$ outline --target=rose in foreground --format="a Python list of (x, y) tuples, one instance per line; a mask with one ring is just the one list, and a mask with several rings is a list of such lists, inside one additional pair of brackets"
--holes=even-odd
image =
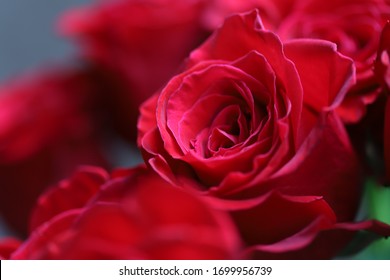
[[(306, 39), (281, 42), (277, 35), (264, 29), (257, 11), (246, 14), (233, 16), (201, 46), (190, 54), (185, 71), (171, 79), (162, 91), (144, 103), (138, 125), (139, 131), (138, 141), (147, 164), (170, 183), (180, 186), (194, 188), (209, 198), (211, 205), (231, 212), (243, 238), (250, 247), (248, 251), (258, 257), (275, 258), (325, 258), (333, 256), (349, 239), (354, 231), (361, 229), (370, 229), (380, 234), (389, 235), (390, 228), (380, 223), (372, 222), (349, 224), (354, 218), (360, 197), (359, 165), (344, 128), (335, 110), (340, 104), (354, 79), (354, 69), (352, 61), (337, 52), (335, 44), (325, 41)], [(332, 235), (337, 236), (337, 242), (333, 241)]]
[(19, 248), (10, 255), (10, 259), (233, 259), (239, 257), (240, 242), (236, 230), (227, 214), (210, 208), (200, 197), (173, 187), (145, 167), (141, 166), (130, 170), (119, 170), (110, 175), (100, 168), (90, 167), (83, 167), (70, 178), (61, 182), (58, 186), (41, 197), (34, 212), (31, 225), (32, 234)]

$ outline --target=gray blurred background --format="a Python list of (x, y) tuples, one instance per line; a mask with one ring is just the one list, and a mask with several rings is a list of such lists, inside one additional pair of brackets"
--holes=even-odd
[(67, 0), (63, 1), (49, 0), (0, 0), (0, 81), (9, 78), (19, 73), (40, 65), (46, 62), (54, 62), (63, 60), (69, 54), (73, 52), (72, 44), (61, 38), (55, 34), (55, 24), (59, 15), (71, 7), (92, 2), (91, 0)]
[[(92, 2), (89, 0), (68, 0), (64, 1), (42, 0), (0, 0), (0, 81), (13, 77), (21, 73), (48, 63), (65, 61), (74, 51), (73, 45), (55, 34), (55, 25), (59, 15), (71, 7)], [(0, 216), (0, 237), (9, 233)]]

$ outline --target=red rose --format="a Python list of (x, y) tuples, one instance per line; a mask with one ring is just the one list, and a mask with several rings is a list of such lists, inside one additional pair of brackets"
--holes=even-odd
[[(223, 259), (237, 258), (240, 247), (236, 232), (228, 216), (224, 213), (211, 209), (198, 197), (171, 186), (145, 167), (139, 167), (134, 169), (114, 172), (111, 178), (100, 169), (92, 168), (81, 170), (68, 180), (62, 182), (56, 189), (41, 197), (35, 216), (35, 220), (40, 220), (32, 234), (18, 250), (11, 255), (11, 259)], [(100, 180), (102, 184), (99, 191), (81, 206), (81, 202), (87, 198)]]
[[(327, 230), (332, 233), (341, 231), (340, 244), (334, 244), (330, 238), (325, 243), (329, 250), (322, 255), (313, 255), (314, 250), (302, 252), (305, 257), (325, 258), (334, 255), (348, 239), (348, 231), (372, 227), (371, 223), (354, 225), (347, 229), (337, 223), (350, 221), (354, 218), (360, 197), (360, 180), (358, 163), (344, 128), (335, 111), (354, 78), (353, 62), (336, 51), (336, 46), (329, 42), (305, 39), (289, 41), (283, 44), (274, 33), (264, 30), (257, 12), (242, 15), (237, 15), (227, 19), (223, 26), (189, 57), (186, 71), (172, 78), (159, 95), (155, 95), (143, 105), (139, 122), (139, 143), (147, 164), (168, 181), (181, 186), (193, 186), (210, 198), (211, 205), (231, 211), (238, 227), (251, 252), (280, 254), (280, 258), (291, 252), (307, 249)], [(276, 250), (271, 244), (279, 246)]]
[(135, 139), (139, 105), (158, 90), (177, 70), (183, 60), (195, 46), (199, 44), (205, 37), (200, 20), (201, 11), (205, 1), (146, 0), (121, 0), (119, 1), (102, 1), (89, 7), (76, 9), (65, 14), (60, 23), (60, 32), (65, 35), (77, 39), (83, 48), (83, 56), (93, 63), (102, 67), (102, 77), (111, 83), (110, 88), (107, 92), (107, 105), (111, 105), (115, 123), (123, 135)]
[[(331, 164), (338, 172), (332, 171), (332, 176), (339, 185), (348, 186), (345, 176), (356, 171), (356, 162), (345, 131), (334, 112), (353, 78), (352, 62), (338, 53), (332, 44), (324, 41), (306, 40), (296, 40), (283, 45), (276, 34), (263, 30), (257, 12), (245, 15), (231, 17), (209, 40), (191, 54), (186, 71), (173, 78), (161, 92), (150, 99), (142, 106), (139, 124), (139, 143), (149, 165), (163, 176), (174, 181), (173, 176), (194, 179), (211, 195), (221, 197), (249, 197), (267, 192), (266, 182), (282, 178), (297, 171), (309, 159), (322, 167)], [(308, 175), (299, 185), (320, 181), (318, 175)], [(336, 162), (332, 149), (337, 150), (338, 158)], [(324, 174), (328, 168), (319, 168)], [(309, 57), (312, 63), (307, 63)]]
[(0, 86), (0, 178), (1, 182), (0, 191), (0, 210), (9, 224), (24, 234), (27, 229), (27, 220), (35, 200), (44, 189), (55, 182), (71, 173), (77, 164), (93, 164), (106, 166), (106, 162), (100, 150), (96, 124), (92, 116), (94, 109), (91, 97), (94, 92), (94, 87), (90, 84), (88, 71), (57, 69), (48, 69), (37, 73), (23, 76)]

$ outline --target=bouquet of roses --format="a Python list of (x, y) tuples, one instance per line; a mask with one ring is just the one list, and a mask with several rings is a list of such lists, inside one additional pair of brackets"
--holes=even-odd
[[(14, 230), (16, 236), (0, 239), (0, 259), (325, 259), (337, 257), (347, 258), (363, 249), (373, 241), (390, 250), (389, 243), (381, 240), (390, 235), (389, 189), (390, 177), (390, 37), (390, 2), (386, 0), (228, 0), (185, 0), (105, 0), (66, 12), (59, 20), (59, 32), (79, 43), (79, 51), (70, 64), (46, 67), (0, 85), (0, 208), (2, 216)], [(137, 161), (138, 150), (144, 161), (131, 167), (129, 162)]]

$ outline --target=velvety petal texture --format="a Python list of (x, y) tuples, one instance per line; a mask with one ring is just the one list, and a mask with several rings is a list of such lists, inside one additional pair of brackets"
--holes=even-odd
[[(174, 77), (162, 91), (160, 95), (152, 98), (144, 105), (138, 126), (140, 132), (139, 143), (144, 152), (146, 160), (161, 174), (170, 169), (179, 176), (184, 173), (190, 175), (211, 193), (218, 196), (231, 196), (257, 186), (270, 178), (283, 174), (291, 166), (296, 169), (299, 164), (294, 162), (300, 158), (299, 153), (303, 146), (321, 138), (317, 136), (308, 137), (315, 132), (320, 120), (331, 113), (340, 102), (353, 79), (353, 69), (351, 61), (339, 54), (333, 44), (323, 41), (307, 40), (293, 41), (283, 46), (276, 35), (263, 29), (257, 13), (253, 12), (245, 15), (232, 17), (204, 44), (192, 53), (188, 61), (188, 70)], [(333, 129), (350, 157), (349, 162), (355, 163), (354, 155), (342, 125), (336, 124)], [(305, 62), (314, 60), (319, 62), (311, 64)]]
[[(166, 180), (175, 185), (196, 190), (201, 194), (209, 198), (209, 205), (230, 212), (246, 244), (257, 251), (265, 252), (272, 243), (279, 248), (274, 250), (283, 258), (284, 253), (297, 252), (313, 243), (320, 232), (331, 229), (341, 222), (353, 222), (360, 200), (362, 179), (358, 159), (350, 143), (348, 135), (336, 111), (355, 79), (355, 69), (351, 60), (339, 52), (336, 45), (327, 41), (312, 39), (296, 39), (283, 43), (276, 34), (264, 29), (257, 10), (249, 13), (232, 16), (203, 44), (191, 53), (187, 61), (185, 71), (173, 77), (161, 91), (143, 104), (138, 124), (139, 134), (138, 142), (147, 164)], [(384, 230), (379, 234), (389, 235), (390, 226), (382, 225)], [(330, 250), (334, 255), (340, 249), (341, 245)], [(341, 243), (346, 244), (346, 237)]]

